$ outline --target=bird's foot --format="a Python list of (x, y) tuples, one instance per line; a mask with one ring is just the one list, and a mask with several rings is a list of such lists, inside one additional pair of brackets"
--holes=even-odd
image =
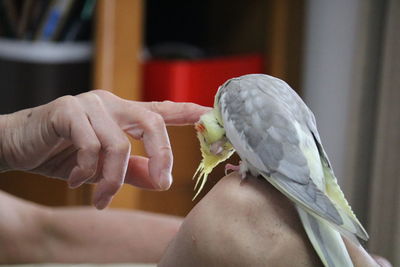
[(246, 177), (247, 168), (246, 167), (242, 162), (243, 161), (239, 161), (239, 165), (237, 165), (229, 164), (229, 163), (225, 165), (225, 175), (227, 175), (229, 170), (236, 171), (240, 173), (241, 175), (242, 180), (244, 180)]
[(229, 163), (225, 165), (225, 175), (227, 175), (229, 170), (234, 171), (240, 171), (240, 165), (234, 165)]

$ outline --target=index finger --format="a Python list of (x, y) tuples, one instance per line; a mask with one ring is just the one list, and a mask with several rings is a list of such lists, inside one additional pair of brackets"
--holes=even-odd
[(207, 112), (212, 108), (203, 106), (193, 103), (187, 103), (189, 102), (182, 103), (169, 101), (165, 101), (161, 102), (154, 101), (152, 102), (136, 102), (145, 108), (162, 116), (164, 120), (167, 125), (181, 125), (194, 124), (199, 120), (200, 116)]

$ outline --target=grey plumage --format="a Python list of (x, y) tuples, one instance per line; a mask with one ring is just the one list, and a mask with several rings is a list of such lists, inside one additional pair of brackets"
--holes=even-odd
[[(298, 95), (284, 82), (271, 76), (260, 74), (251, 74), (232, 79), (228, 81), (220, 87), (216, 96), (216, 103), (215, 107), (219, 109), (227, 136), (248, 169), (254, 175), (262, 175), (279, 190), (296, 203), (299, 209), (307, 211), (309, 215), (301, 217), (311, 241), (319, 254), (323, 259), (325, 253), (324, 263), (331, 267), (329, 258), (338, 259), (334, 254), (340, 252), (343, 246), (340, 236), (331, 226), (354, 239), (353, 233), (364, 239), (369, 237), (352, 212), (339, 187), (330, 165), (329, 160), (322, 146), (313, 114)], [(334, 240), (339, 239), (331, 248), (325, 247), (319, 250), (316, 246), (324, 240)], [(327, 236), (318, 235), (319, 228), (314, 228), (317, 223)]]
[[(330, 219), (336, 223), (341, 222), (340, 216), (325, 195), (321, 194), (310, 177), (310, 171), (305, 157), (300, 147), (300, 141), (293, 122), (297, 121), (300, 125), (305, 124), (304, 119), (310, 117), (309, 111), (301, 99), (291, 90), (287, 90), (288, 85), (277, 79), (264, 75), (248, 75), (233, 79), (221, 87), (219, 95), (222, 114), (226, 114), (226, 119), (230, 121), (247, 142), (249, 149), (258, 155), (267, 170), (259, 170), (269, 173), (288, 189), (291, 193), (305, 201), (310, 209), (319, 213), (323, 216)], [(269, 92), (264, 88), (270, 88)], [(254, 123), (255, 119), (260, 123)], [(227, 131), (228, 139), (230, 133)], [(239, 156), (241, 151), (237, 150)]]

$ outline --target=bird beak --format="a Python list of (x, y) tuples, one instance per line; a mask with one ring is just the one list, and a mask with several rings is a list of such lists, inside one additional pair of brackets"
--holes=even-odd
[(210, 147), (210, 152), (215, 155), (218, 155), (222, 153), (223, 151), (222, 142), (220, 141), (216, 141), (218, 142), (214, 142)]

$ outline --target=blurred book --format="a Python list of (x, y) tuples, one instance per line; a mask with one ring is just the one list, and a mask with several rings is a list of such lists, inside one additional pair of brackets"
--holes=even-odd
[(5, 35), (10, 38), (15, 38), (16, 36), (16, 27), (18, 19), (18, 15), (17, 10), (16, 1), (8, 0), (0, 0), (0, 22)]
[(34, 3), (31, 7), (31, 11), (29, 15), (27, 25), (25, 31), (22, 35), (22, 39), (33, 40), (36, 33), (40, 27), (41, 23), (40, 23), (45, 15), (46, 12), (49, 4), (52, 0), (42, 0), (40, 1), (34, 1)]
[(33, 7), (34, 1), (32, 0), (26, 0), (23, 2), (21, 14), (19, 20), (18, 24), (17, 22), (16, 36), (21, 39), (25, 38), (24, 37), (24, 33), (26, 32), (29, 20), (29, 18), (33, 10), (32, 5)]
[(85, 41), (91, 39), (92, 20), (97, 0), (0, 0), (0, 37), (15, 39), (26, 40), (55, 41), (59, 42), (66, 41)]
[(62, 28), (64, 25), (75, 0), (52, 0), (44, 17), (41, 26), (39, 30), (36, 34), (36, 40), (53, 40), (57, 34)]
[(96, 0), (87, 0), (85, 1), (79, 1), (79, 5), (76, 5), (73, 12), (71, 12), (71, 16), (69, 17), (67, 22), (64, 27), (55, 38), (56, 41), (74, 41), (85, 40), (89, 38), (91, 34), (91, 23), (95, 7)]

